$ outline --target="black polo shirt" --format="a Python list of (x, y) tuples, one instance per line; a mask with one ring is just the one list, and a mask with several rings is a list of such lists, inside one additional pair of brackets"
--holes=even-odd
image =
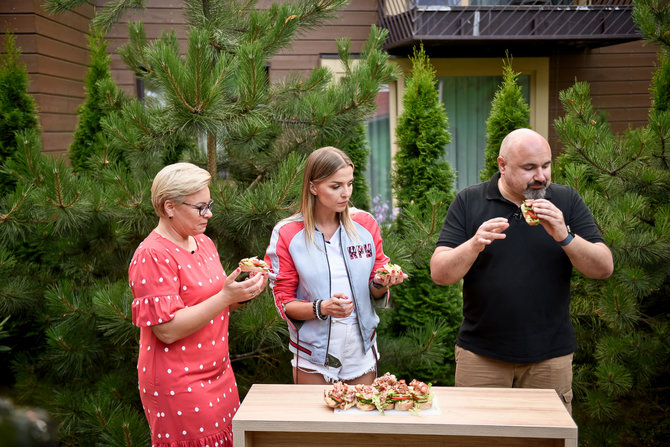
[[(455, 248), (472, 237), (483, 222), (496, 217), (507, 217), (510, 225), (505, 232), (507, 238), (494, 241), (481, 252), (463, 279), (463, 320), (456, 343), (463, 348), (488, 357), (515, 363), (532, 363), (575, 352), (577, 345), (569, 314), (571, 263), (561, 246), (540, 226), (530, 226), (524, 220), (519, 207), (502, 196), (498, 188), (499, 172), (488, 181), (462, 190), (450, 205), (437, 245)], [(565, 221), (573, 233), (591, 242), (604, 242), (589, 210), (575, 190), (569, 186), (550, 184), (545, 198), (555, 204), (563, 213)]]

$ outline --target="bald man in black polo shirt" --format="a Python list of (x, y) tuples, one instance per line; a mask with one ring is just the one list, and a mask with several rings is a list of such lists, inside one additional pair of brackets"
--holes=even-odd
[[(613, 259), (584, 202), (573, 188), (551, 183), (551, 149), (545, 138), (530, 129), (517, 129), (506, 136), (501, 145), (498, 161), (499, 171), (489, 181), (461, 190), (450, 206), (430, 264), (432, 278), (436, 284), (452, 284), (463, 279), (463, 320), (456, 343), (456, 386), (554, 388), (570, 412), (572, 395), (572, 357), (577, 345), (569, 314), (571, 272), (573, 267), (588, 277), (598, 279), (608, 278), (613, 273)], [(528, 199), (541, 223), (536, 226), (527, 225), (519, 206)]]

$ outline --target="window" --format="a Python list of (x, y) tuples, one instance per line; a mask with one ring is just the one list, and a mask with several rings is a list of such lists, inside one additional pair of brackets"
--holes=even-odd
[[(431, 62), (435, 68), (440, 97), (445, 105), (452, 141), (445, 149), (445, 156), (457, 174), (456, 190), (479, 182), (479, 171), (482, 167), (485, 144), (486, 121), (490, 112), (491, 102), (502, 78), (503, 58), (457, 58), (451, 59), (431, 58)], [(393, 156), (397, 150), (395, 131), (398, 116), (402, 113), (402, 96), (404, 92), (404, 77), (379, 93), (377, 114), (366, 122), (367, 136), (371, 153), (366, 175), (369, 181), (371, 198), (378, 196), (381, 202), (391, 203), (391, 173)], [(513, 58), (513, 70), (520, 73), (519, 82), (529, 102), (531, 110), (530, 127), (547, 137), (549, 126), (549, 58)], [(328, 67), (336, 74), (344, 73), (339, 60), (322, 58), (321, 64)], [(406, 75), (411, 71), (411, 62), (407, 59), (393, 59)], [(466, 95), (473, 95), (474, 100)]]
[[(502, 59), (487, 58), (473, 59), (458, 58), (450, 59), (431, 58), (431, 62), (436, 71), (436, 80), (441, 100), (444, 104), (452, 140), (445, 148), (445, 159), (449, 161), (457, 176), (455, 188), (458, 190), (480, 182), (479, 173), (482, 166), (486, 140), (486, 122), (488, 118), (493, 97), (502, 79)], [(548, 72), (549, 68), (549, 58), (513, 58), (513, 69), (520, 74), (518, 81), (531, 107), (530, 127), (547, 137), (549, 122)], [(404, 92), (404, 78), (397, 81), (397, 89), (391, 89), (390, 105), (397, 104), (397, 115), (402, 114), (402, 96)], [(396, 59), (406, 76), (411, 70), (411, 62), (406, 59)], [(395, 114), (391, 113), (390, 127), (391, 135), (394, 135), (396, 124)], [(392, 153), (397, 152), (394, 136), (391, 145)]]
[[(503, 80), (502, 76), (446, 76), (438, 78), (439, 94), (448, 118), (451, 141), (445, 148), (445, 158), (457, 174), (455, 189), (459, 190), (480, 182), (479, 172), (483, 167), (486, 142), (486, 122), (490, 114), (491, 106), (494, 96)], [(529, 102), (529, 75), (522, 75), (517, 78), (527, 102)]]

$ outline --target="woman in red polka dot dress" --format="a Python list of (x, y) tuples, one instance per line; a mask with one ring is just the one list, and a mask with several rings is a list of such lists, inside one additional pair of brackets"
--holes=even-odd
[(155, 177), (152, 186), (152, 202), (159, 219), (158, 225), (138, 247), (129, 266), (129, 280), (133, 297), (132, 311), (133, 323), (141, 328), (138, 364), (139, 390), (145, 413), (151, 429), (152, 447), (232, 446), (232, 419), (239, 406), (239, 396), (228, 353), (228, 327), (230, 312), (242, 302), (257, 296), (267, 285), (267, 274), (257, 274), (245, 281), (235, 282), (240, 272), (239, 267), (228, 277), (224, 272), (214, 243), (203, 234), (211, 214), (212, 201), (209, 190), (210, 174), (206, 171), (189, 163), (177, 163), (163, 168)]

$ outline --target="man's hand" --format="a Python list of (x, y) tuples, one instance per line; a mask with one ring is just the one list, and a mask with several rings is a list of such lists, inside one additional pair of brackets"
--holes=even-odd
[(553, 203), (545, 199), (539, 199), (537, 200), (527, 201), (532, 203), (533, 210), (534, 212), (540, 220), (540, 224), (544, 227), (546, 232), (558, 242), (563, 241), (568, 236), (568, 232), (562, 211), (556, 207)]
[(507, 236), (503, 233), (509, 226), (509, 221), (505, 218), (499, 217), (488, 220), (482, 223), (475, 234), (470, 241), (475, 251), (479, 254), (486, 246), (491, 244), (494, 240), (503, 239)]
[(436, 248), (430, 261), (431, 277), (436, 284), (440, 285), (453, 284), (463, 278), (478, 257), (479, 253), (496, 240), (503, 239), (507, 236), (503, 233), (509, 226), (508, 219), (500, 217), (488, 220), (482, 223), (477, 230), (474, 236), (455, 248), (441, 246)]

